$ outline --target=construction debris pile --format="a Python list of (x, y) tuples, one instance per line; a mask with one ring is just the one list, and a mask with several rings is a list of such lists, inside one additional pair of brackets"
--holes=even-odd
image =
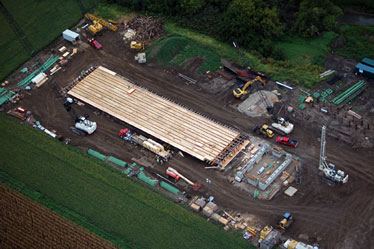
[(163, 19), (159, 18), (160, 19), (157, 19), (153, 17), (137, 16), (127, 23), (127, 27), (131, 29), (136, 30), (136, 34), (134, 35), (133, 39), (139, 41), (151, 41), (156, 39), (163, 35), (165, 31), (163, 27)]

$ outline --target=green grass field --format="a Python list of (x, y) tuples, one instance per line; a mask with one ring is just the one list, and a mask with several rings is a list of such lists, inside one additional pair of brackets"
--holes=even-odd
[(219, 55), (208, 48), (204, 48), (197, 42), (182, 36), (171, 36), (164, 39), (159, 40), (154, 44), (154, 48), (157, 52), (154, 56), (158, 63), (165, 66), (173, 65), (184, 66), (188, 66), (186, 59), (193, 57), (197, 57), (204, 58), (204, 63), (200, 67), (198, 71), (202, 73), (208, 71), (208, 70), (213, 71), (217, 70), (221, 65), (221, 60)]
[[(253, 68), (258, 71), (264, 72), (270, 75), (273, 80), (284, 81), (288, 81), (311, 88), (320, 82), (318, 75), (323, 69), (319, 66), (307, 64), (300, 64), (294, 65), (289, 62), (279, 62), (272, 60), (261, 60), (247, 51), (241, 50), (247, 59), (242, 58), (237, 50), (230, 44), (218, 41), (210, 37), (178, 26), (172, 23), (168, 22), (163, 26), (170, 36), (172, 35), (185, 37), (193, 41), (202, 49), (212, 51), (220, 57), (225, 58), (229, 61), (235, 61), (243, 65), (246, 63)], [(204, 52), (200, 53), (204, 55)]]
[[(3, 3), (27, 37), (34, 49), (38, 51), (50, 43), (55, 39), (60, 36), (65, 29), (73, 26), (83, 17), (76, 0), (56, 0), (52, 1), (44, 0), (35, 1), (33, 0), (4, 0)], [(30, 58), (30, 55), (19, 40), (10, 27), (4, 16), (0, 13), (0, 30), (1, 34), (0, 45), (0, 80), (2, 80), (15, 70), (22, 64)], [(81, 0), (87, 10), (96, 5), (96, 0)]]
[(314, 39), (309, 39), (298, 37), (286, 37), (280, 42), (275, 45), (280, 48), (281, 48), (284, 53), (286, 59), (295, 65), (299, 65), (314, 64), (322, 67), (327, 54), (329, 45), (336, 35), (332, 32), (326, 32), (321, 36)]
[[(66, 216), (70, 217), (72, 213), (79, 217), (84, 217), (85, 221), (81, 224), (88, 223), (95, 227), (100, 228), (100, 234), (111, 234), (107, 238), (117, 245), (126, 248), (179, 248), (255, 248), (246, 241), (239, 239), (239, 235), (225, 232), (209, 222), (178, 205), (140, 183), (128, 178), (112, 168), (85, 155), (72, 147), (66, 146), (59, 142), (36, 130), (20, 124), (1, 114), (0, 119), (0, 139), (2, 146), (0, 153), (0, 172), (7, 174), (11, 178), (23, 183), (30, 189), (37, 191), (46, 199), (60, 207), (65, 207), (59, 210), (69, 210)], [(90, 226), (84, 226), (96, 232)]]
[(365, 57), (374, 58), (374, 26), (365, 26), (349, 25), (345, 25), (341, 27), (341, 33), (340, 37), (346, 38), (346, 42), (345, 46), (336, 50), (337, 54), (347, 58), (353, 58), (359, 61)]

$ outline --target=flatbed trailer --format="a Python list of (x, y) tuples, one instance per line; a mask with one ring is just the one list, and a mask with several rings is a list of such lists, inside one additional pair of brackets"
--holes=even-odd
[(139, 135), (135, 133), (133, 133), (128, 129), (123, 129), (119, 132), (119, 136), (123, 139), (127, 141), (129, 141), (133, 144), (136, 144), (141, 146), (151, 151), (157, 155), (160, 156), (163, 161), (167, 161), (171, 158), (172, 154), (165, 150), (165, 149), (162, 145), (153, 140), (142, 135)]

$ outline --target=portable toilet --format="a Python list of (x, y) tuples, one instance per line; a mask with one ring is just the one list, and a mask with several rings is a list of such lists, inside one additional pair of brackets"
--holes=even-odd
[(64, 39), (74, 44), (76, 44), (78, 39), (80, 39), (80, 35), (79, 34), (68, 29), (66, 29), (62, 34)]

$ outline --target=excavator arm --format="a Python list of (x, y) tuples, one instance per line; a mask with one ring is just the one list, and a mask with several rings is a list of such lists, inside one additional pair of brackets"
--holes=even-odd
[(259, 76), (256, 77), (256, 78), (245, 83), (245, 85), (241, 88), (237, 88), (233, 90), (233, 93), (236, 98), (239, 98), (248, 93), (246, 90), (247, 88), (256, 82), (259, 81), (263, 84), (265, 84), (266, 83), (264, 79), (263, 79)]

